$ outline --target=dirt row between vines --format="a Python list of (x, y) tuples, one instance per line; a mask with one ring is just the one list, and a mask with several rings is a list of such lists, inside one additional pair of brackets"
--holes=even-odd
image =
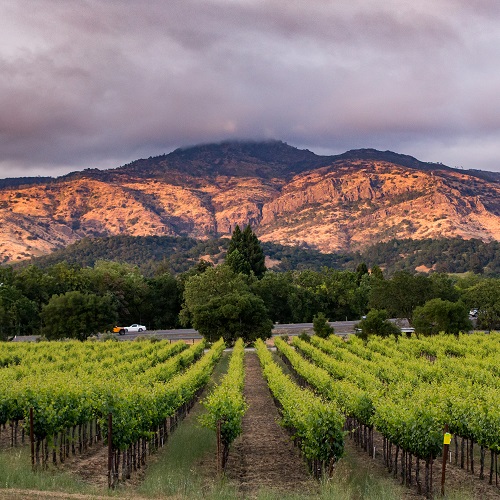
[(307, 467), (298, 450), (294, 447), (289, 434), (278, 424), (279, 414), (262, 373), (258, 358), (255, 352), (250, 351), (245, 354), (245, 381), (244, 394), (249, 407), (243, 419), (242, 434), (234, 443), (231, 449), (226, 470), (227, 477), (235, 482), (241, 495), (245, 497), (252, 497), (261, 489), (271, 489), (286, 492), (299, 492), (314, 494), (318, 489), (318, 484), (307, 471)]

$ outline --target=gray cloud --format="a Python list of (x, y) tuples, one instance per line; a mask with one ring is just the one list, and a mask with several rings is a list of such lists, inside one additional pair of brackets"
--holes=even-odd
[(79, 168), (116, 166), (140, 157), (163, 153), (179, 146), (231, 138), (276, 138), (319, 152), (338, 152), (357, 147), (376, 147), (414, 155), (422, 159), (471, 168), (500, 170), (500, 101), (497, 96), (500, 80), (497, 64), (500, 42), (500, 5), (495, 0), (423, 0), (417, 3), (393, 0), (378, 3), (367, 0), (308, 0), (151, 0), (146, 3), (126, 0), (5, 0), (0, 7), (0, 176), (58, 174)]

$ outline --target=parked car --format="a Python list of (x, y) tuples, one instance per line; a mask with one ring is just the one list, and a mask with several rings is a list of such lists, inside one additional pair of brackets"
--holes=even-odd
[(113, 328), (113, 332), (122, 335), (126, 333), (133, 332), (141, 332), (146, 331), (146, 327), (144, 325), (132, 324), (131, 326), (125, 327), (116, 326)]
[(126, 333), (135, 332), (142, 332), (147, 330), (145, 326), (137, 324), (133, 324), (128, 327), (125, 327), (125, 331)]

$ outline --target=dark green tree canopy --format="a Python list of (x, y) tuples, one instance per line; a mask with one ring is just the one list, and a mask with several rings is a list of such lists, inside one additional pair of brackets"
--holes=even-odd
[(324, 313), (320, 312), (314, 316), (313, 321), (313, 326), (314, 334), (322, 338), (326, 338), (330, 335), (334, 333), (334, 328), (329, 324), (327, 319)]
[(385, 278), (381, 269), (378, 265), (373, 265), (370, 272), (370, 275), (374, 278), (382, 280)]
[(203, 336), (210, 341), (214, 341), (221, 337), (229, 344), (234, 343), (239, 336), (246, 342), (252, 342), (258, 338), (265, 339), (270, 338), (273, 324), (268, 317), (266, 308), (263, 300), (251, 291), (248, 281), (242, 274), (236, 273), (227, 265), (221, 265), (215, 268), (209, 268), (203, 274), (193, 276), (185, 283), (184, 298), (184, 303), (181, 313), (181, 322), (185, 325), (191, 323), (199, 332)]
[(419, 275), (413, 275), (405, 270), (397, 273), (389, 280), (374, 280), (371, 285), (369, 296), (369, 305), (371, 309), (386, 310), (391, 317), (407, 318), (411, 324), (412, 320), (413, 311), (415, 307), (423, 305), (426, 301), (436, 296), (431, 282), (429, 276)]
[(393, 323), (389, 320), (389, 316), (386, 310), (378, 310), (372, 309), (358, 325), (358, 330), (357, 335), (366, 341), (370, 335), (375, 335), (383, 337), (388, 337), (393, 334), (396, 338), (402, 333), (398, 326)]
[(242, 233), (238, 225), (234, 229), (227, 253), (226, 262), (236, 273), (250, 274), (252, 271), (256, 277), (260, 279), (266, 271), (265, 262), (265, 256), (259, 241), (257, 237), (248, 224)]
[(424, 305), (416, 308), (413, 315), (413, 324), (415, 328), (415, 332), (427, 335), (437, 334), (441, 332), (458, 335), (461, 332), (466, 332), (472, 329), (472, 324), (468, 317), (468, 308), (461, 302), (452, 302), (436, 298), (426, 302)]
[(357, 279), (358, 284), (361, 282), (362, 278), (364, 275), (368, 274), (368, 268), (366, 264), (366, 263), (363, 262), (359, 264), (356, 269)]
[(84, 340), (89, 336), (105, 331), (110, 330), (117, 320), (117, 302), (111, 294), (99, 295), (74, 291), (59, 295), (54, 295), (42, 309), (41, 317), (44, 324), (43, 333), (50, 340), (69, 338)]

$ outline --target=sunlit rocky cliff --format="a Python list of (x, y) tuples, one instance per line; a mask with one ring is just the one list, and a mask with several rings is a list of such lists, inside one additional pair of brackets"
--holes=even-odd
[(393, 238), (411, 238), (416, 239), (446, 237), (478, 238), (485, 241), (500, 240), (500, 173), (452, 169), (439, 164), (425, 163), (408, 156), (373, 150), (356, 150), (335, 156), (319, 156), (307, 150), (300, 150), (278, 141), (264, 142), (231, 142), (180, 149), (163, 156), (140, 160), (113, 170), (89, 169), (51, 180), (4, 180), (0, 182), (0, 262), (7, 263), (48, 253), (86, 236), (135, 235), (183, 235), (202, 239), (214, 236), (229, 236), (236, 224), (251, 224), (261, 240), (290, 245), (304, 245), (324, 251), (353, 250)]

